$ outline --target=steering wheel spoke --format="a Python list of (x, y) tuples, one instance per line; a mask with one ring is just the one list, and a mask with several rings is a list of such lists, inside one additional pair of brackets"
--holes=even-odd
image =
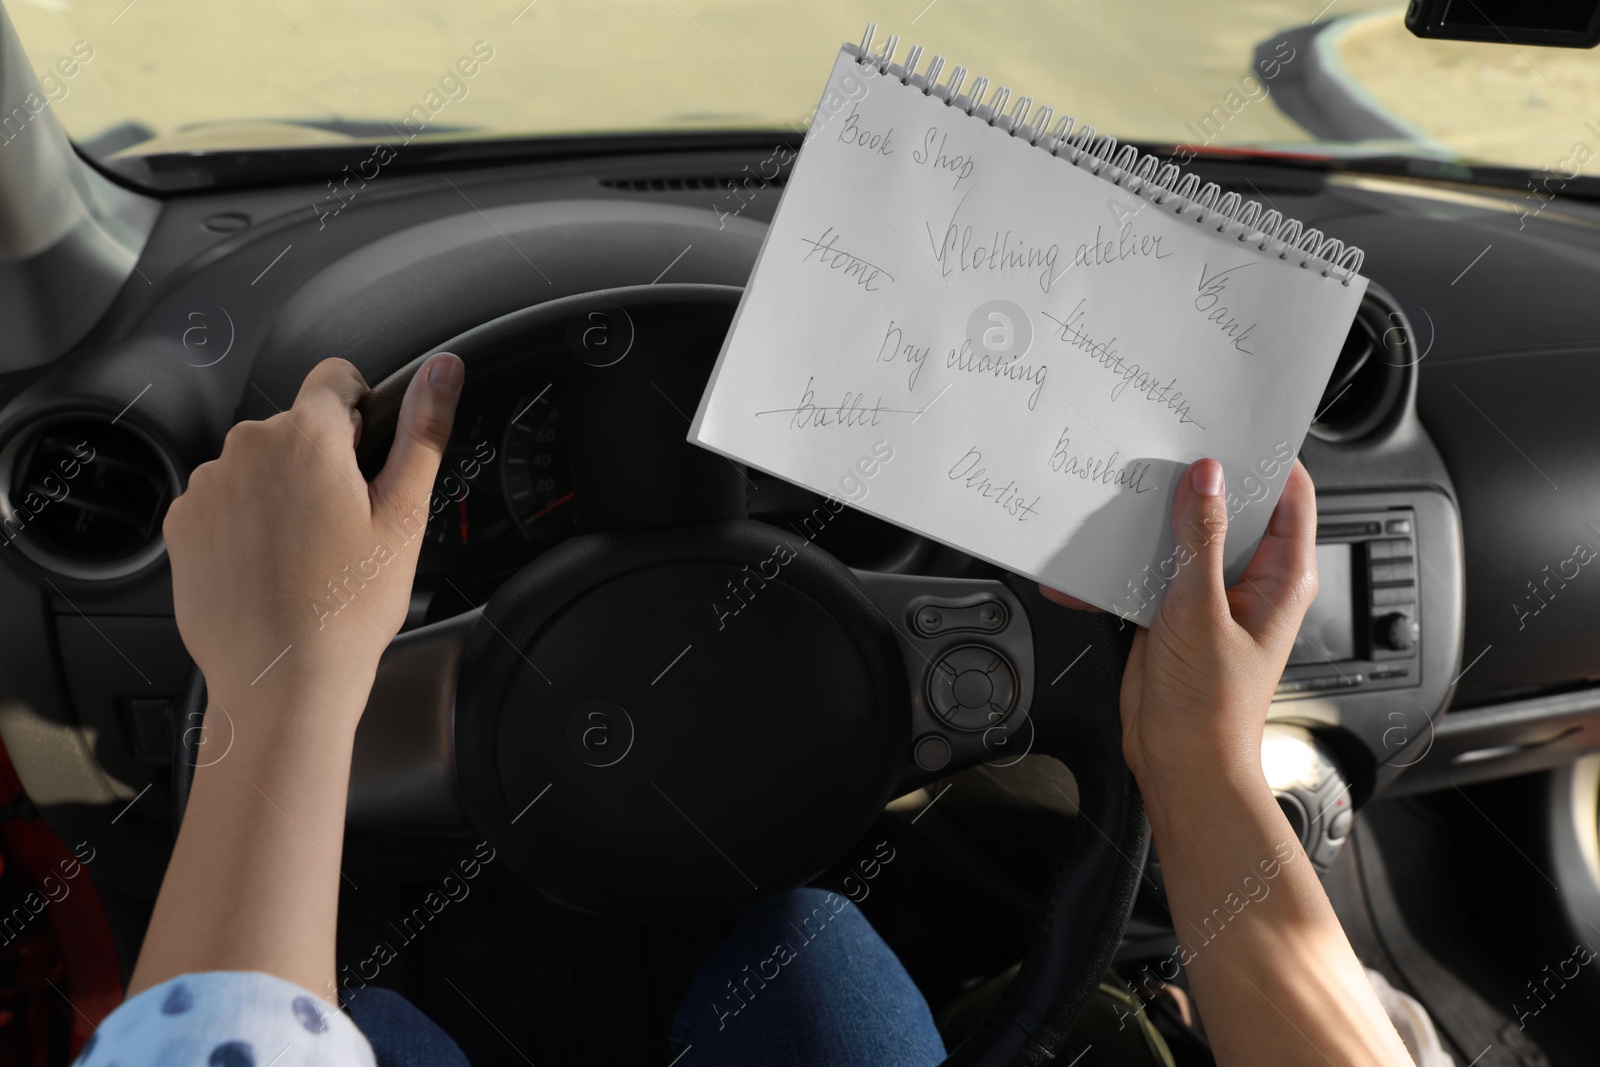
[(900, 792), (907, 792), (931, 780), (983, 762), (1002, 767), (1012, 765), (1031, 751), (1035, 738), (1031, 707), (1035, 685), (1035, 660), (1032, 630), (1026, 610), (1017, 595), (1001, 581), (934, 577), (854, 570), (855, 579), (896, 634), (901, 650), (913, 710), (908, 742), (900, 770)]
[(483, 613), (477, 609), (397, 636), (383, 655), (369, 699), (356, 734), (349, 787), (347, 822), (359, 828), (462, 835), (470, 834), (470, 824), (459, 801), (454, 744), (454, 711), (461, 663), (466, 640)]
[(900, 764), (899, 794), (975, 765), (1010, 766), (1028, 754), (1050, 755), (1070, 767), (1080, 788), (1073, 831), (1055, 846), (1062, 852), (1046, 897), (1046, 909), (1016, 978), (974, 1034), (952, 1052), (944, 1067), (988, 1067), (1042, 1059), (1065, 1050), (1073, 1023), (1113, 959), (1136, 894), (1148, 847), (1148, 826), (1136, 786), (1122, 757), (1118, 691), (1133, 629), (1114, 616), (1069, 610), (1044, 599), (1033, 581), (1011, 574), (1000, 580), (972, 580), (854, 571), (856, 581), (897, 635), (914, 712)]

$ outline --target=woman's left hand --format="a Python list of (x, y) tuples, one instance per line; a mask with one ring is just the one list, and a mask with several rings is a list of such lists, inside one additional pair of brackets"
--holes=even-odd
[(343, 359), (324, 360), (307, 376), (291, 408), (263, 421), (240, 422), (228, 434), (221, 456), (193, 471), (187, 491), (171, 505), (163, 527), (172, 569), (175, 612), (182, 639), (206, 678), (212, 701), (237, 716), (270, 691), (272, 704), (286, 713), (313, 692), (320, 707), (352, 707), (358, 717), (382, 652), (404, 622), (435, 476), (451, 429), (465, 369), (458, 357), (440, 353), (419, 369), (405, 396), (388, 464), (369, 486), (358, 468), (355, 451), (362, 427), (355, 405), (369, 391), (357, 368)]

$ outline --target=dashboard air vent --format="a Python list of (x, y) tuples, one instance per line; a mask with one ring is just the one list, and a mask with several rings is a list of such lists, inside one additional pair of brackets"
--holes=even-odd
[(1414, 341), (1406, 319), (1386, 297), (1369, 289), (1359, 308), (1320, 401), (1310, 432), (1322, 440), (1333, 442), (1355, 441), (1375, 432), (1398, 415), (1411, 371)]
[(179, 485), (172, 464), (149, 438), (130, 426), (93, 413), (51, 417), (22, 430), (0, 450), (0, 550), (12, 548), (46, 569), (72, 578), (99, 579), (120, 577), (140, 570), (162, 555), (161, 523)]

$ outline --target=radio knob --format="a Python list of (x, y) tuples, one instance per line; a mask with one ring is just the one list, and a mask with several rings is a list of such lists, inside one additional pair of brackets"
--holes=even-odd
[(1403, 613), (1395, 612), (1382, 616), (1377, 622), (1375, 628), (1375, 640), (1381, 648), (1396, 651), (1406, 651), (1415, 648), (1419, 634), (1418, 624), (1413, 618)]

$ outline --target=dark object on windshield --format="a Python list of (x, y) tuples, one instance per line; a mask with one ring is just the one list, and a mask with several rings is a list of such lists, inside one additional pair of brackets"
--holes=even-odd
[(1600, 0), (1559, 0), (1531, 3), (1526, 0), (1411, 0), (1405, 19), (1406, 27), (1418, 37), (1558, 47), (1591, 48), (1600, 42)]

